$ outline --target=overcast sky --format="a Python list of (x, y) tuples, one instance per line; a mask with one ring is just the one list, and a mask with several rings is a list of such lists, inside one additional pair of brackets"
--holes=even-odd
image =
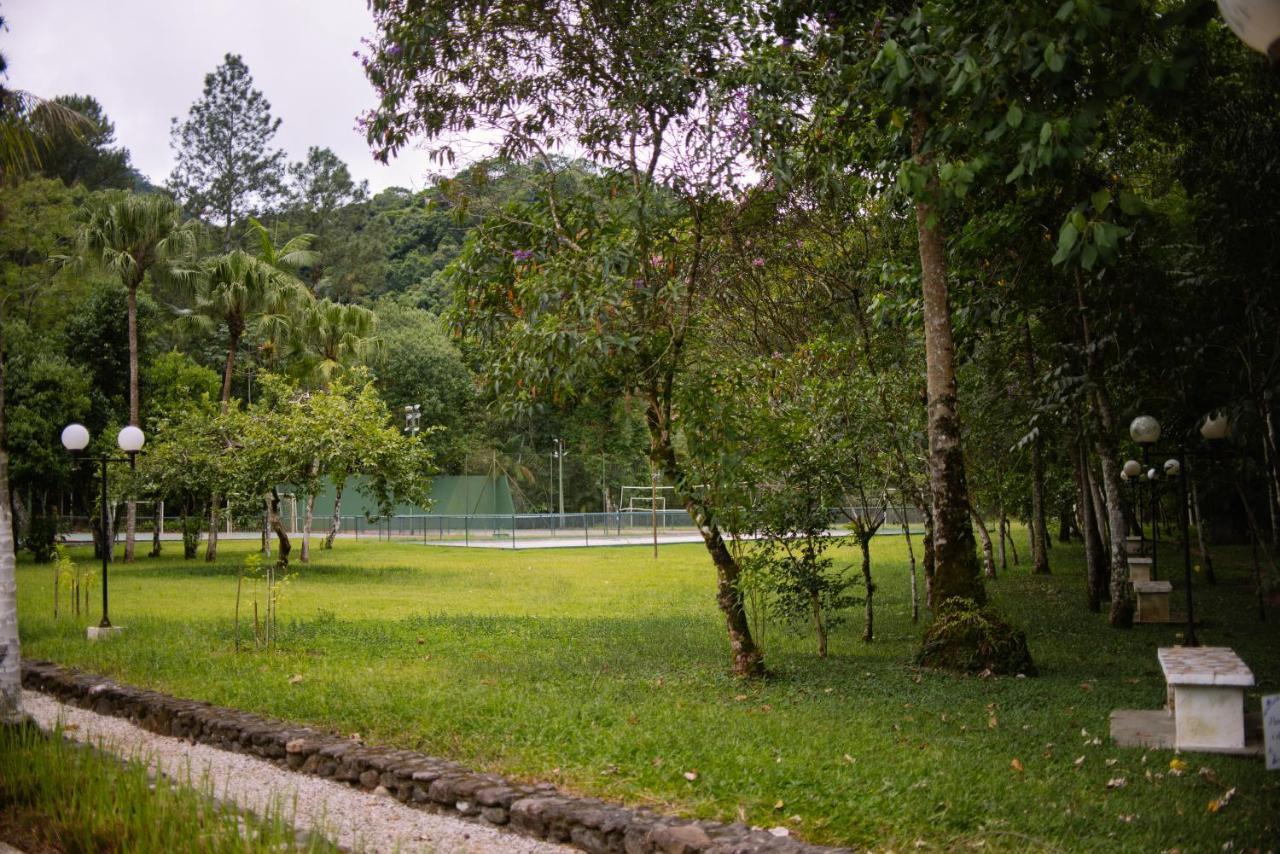
[(163, 183), (174, 163), (169, 144), (170, 118), (182, 120), (201, 93), (204, 75), (214, 70), (226, 53), (239, 53), (282, 124), (275, 141), (291, 161), (303, 159), (309, 145), (331, 148), (348, 163), (356, 179), (367, 179), (373, 192), (394, 185), (422, 188), (433, 166), (422, 151), (406, 150), (387, 167), (373, 161), (363, 135), (354, 129), (356, 115), (374, 104), (374, 95), (353, 52), (374, 27), (364, 0), (2, 0), (0, 9), (9, 30), (0, 35), (0, 47), (9, 63), (9, 85), (46, 97), (85, 93), (97, 98), (114, 124), (118, 141), (131, 151), (134, 165), (155, 183)]

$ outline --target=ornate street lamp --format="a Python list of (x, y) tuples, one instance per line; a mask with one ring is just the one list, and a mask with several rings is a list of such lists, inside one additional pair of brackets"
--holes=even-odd
[[(1130, 423), (1130, 434), (1132, 439), (1142, 447), (1142, 467), (1149, 467), (1150, 447), (1159, 440), (1161, 435), (1161, 426), (1153, 416), (1139, 415)], [(1152, 581), (1158, 579), (1158, 541), (1157, 494), (1154, 482), (1159, 474), (1152, 468), (1148, 468), (1146, 476), (1149, 482), (1150, 498), (1150, 520), (1152, 525), (1151, 574)]]
[(106, 456), (86, 457), (79, 456), (88, 446), (90, 439), (89, 431), (82, 424), (74, 423), (65, 427), (61, 435), (62, 445), (78, 459), (98, 462), (100, 469), (101, 501), (102, 561), (102, 618), (98, 628), (111, 629), (108, 612), (108, 563), (114, 543), (114, 537), (108, 542), (109, 529), (108, 506), (108, 485), (107, 464), (128, 462), (133, 469), (136, 464), (136, 455), (140, 453), (145, 443), (145, 434), (138, 427), (130, 425), (120, 429), (117, 438), (117, 446), (127, 455), (124, 459)]
[(1236, 36), (1251, 48), (1268, 56), (1273, 65), (1280, 65), (1280, 0), (1218, 0), (1218, 5), (1225, 21)]

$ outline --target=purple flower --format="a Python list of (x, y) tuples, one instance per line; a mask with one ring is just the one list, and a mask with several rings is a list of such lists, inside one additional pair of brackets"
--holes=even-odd
[(757, 268), (762, 268), (765, 264), (765, 259), (762, 257), (755, 257), (752, 261), (752, 265)]
[(635, 289), (639, 290), (645, 288), (645, 281), (641, 278), (635, 278), (633, 281), (633, 285)]
[(400, 45), (393, 43), (386, 47), (386, 53), (391, 56), (398, 56), (402, 54), (402, 49)]
[(528, 261), (533, 258), (534, 254), (531, 250), (518, 249), (512, 252), (514, 260), (519, 262)]

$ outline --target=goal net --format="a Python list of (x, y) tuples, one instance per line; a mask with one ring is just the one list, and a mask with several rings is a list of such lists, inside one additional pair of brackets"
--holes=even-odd
[(621, 486), (619, 506), (631, 512), (656, 510), (660, 512), (667, 510), (667, 498), (675, 499), (674, 486), (660, 486), (642, 485), (640, 486)]

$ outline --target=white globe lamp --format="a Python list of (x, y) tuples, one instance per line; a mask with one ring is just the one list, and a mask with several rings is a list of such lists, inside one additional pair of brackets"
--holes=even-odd
[(1145, 415), (1140, 415), (1131, 422), (1130, 429), (1131, 438), (1137, 443), (1145, 445), (1153, 444), (1158, 441), (1161, 435), (1161, 428), (1159, 422), (1153, 417)]
[(1226, 22), (1235, 35), (1249, 47), (1268, 56), (1272, 63), (1280, 63), (1280, 0), (1218, 0), (1218, 6)]
[(133, 425), (129, 425), (121, 429), (118, 434), (117, 443), (121, 450), (129, 454), (135, 454), (140, 452), (145, 442), (145, 435), (141, 429)]
[(66, 426), (61, 433), (61, 440), (66, 450), (74, 452), (82, 451), (89, 445), (90, 433), (84, 425), (77, 423), (73, 423)]

